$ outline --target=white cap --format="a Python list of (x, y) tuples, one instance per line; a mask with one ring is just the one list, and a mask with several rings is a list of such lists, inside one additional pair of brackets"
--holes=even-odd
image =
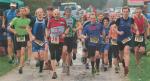
[(10, 3), (10, 6), (15, 7), (17, 6), (16, 3)]

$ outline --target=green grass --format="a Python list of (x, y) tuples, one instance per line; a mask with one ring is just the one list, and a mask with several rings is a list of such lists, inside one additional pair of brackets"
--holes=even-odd
[(4, 56), (6, 57), (0, 57), (0, 76), (4, 75), (13, 69), (16, 65), (12, 64), (9, 64), (8, 61), (8, 57)]
[[(133, 54), (131, 56), (130, 68), (129, 77), (130, 81), (150, 81), (150, 56), (143, 56), (141, 59), (141, 61), (139, 65), (136, 65), (135, 62), (135, 58)], [(150, 48), (150, 41), (148, 41), (147, 44), (147, 49), (149, 52)]]

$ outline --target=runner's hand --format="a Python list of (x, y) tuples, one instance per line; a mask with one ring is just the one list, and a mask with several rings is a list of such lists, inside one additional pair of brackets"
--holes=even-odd
[(61, 38), (65, 38), (65, 36), (67, 35), (63, 34), (62, 33)]
[(2, 28), (5, 28), (5, 25), (3, 23)]
[(120, 31), (119, 34), (122, 35), (125, 33), (122, 31)]
[(136, 35), (139, 36), (139, 31), (136, 31)]
[(31, 41), (35, 40), (35, 36), (32, 35), (31, 37)]
[(75, 28), (72, 29), (74, 33), (75, 32), (78, 30)]

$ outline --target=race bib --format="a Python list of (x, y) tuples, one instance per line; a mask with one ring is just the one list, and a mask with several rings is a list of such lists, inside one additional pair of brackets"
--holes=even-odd
[(34, 40), (34, 42), (40, 46), (43, 46), (44, 44), (44, 42), (39, 40)]
[(25, 36), (19, 36), (16, 38), (17, 42), (25, 42)]
[(64, 33), (64, 29), (65, 30), (63, 26), (59, 26), (57, 27), (51, 28), (50, 32), (52, 32), (49, 34), (53, 34), (52, 35), (57, 37), (63, 33)]
[(123, 40), (122, 41), (123, 45), (124, 44), (130, 41), (132, 39), (129, 37), (127, 38), (126, 38)]
[(111, 41), (112, 46), (113, 45), (118, 45), (117, 42), (117, 40), (113, 39)]
[(54, 44), (59, 44), (59, 37), (51, 36), (51, 43)]
[(135, 41), (138, 42), (143, 42), (143, 38), (144, 40), (143, 36), (135, 36)]
[(90, 42), (93, 43), (98, 43), (99, 42), (99, 38), (97, 37), (90, 37)]

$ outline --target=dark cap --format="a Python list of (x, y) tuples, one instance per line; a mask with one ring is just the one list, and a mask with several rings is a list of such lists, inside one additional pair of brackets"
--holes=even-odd
[(48, 5), (47, 10), (53, 11), (55, 9), (51, 6), (49, 6)]

